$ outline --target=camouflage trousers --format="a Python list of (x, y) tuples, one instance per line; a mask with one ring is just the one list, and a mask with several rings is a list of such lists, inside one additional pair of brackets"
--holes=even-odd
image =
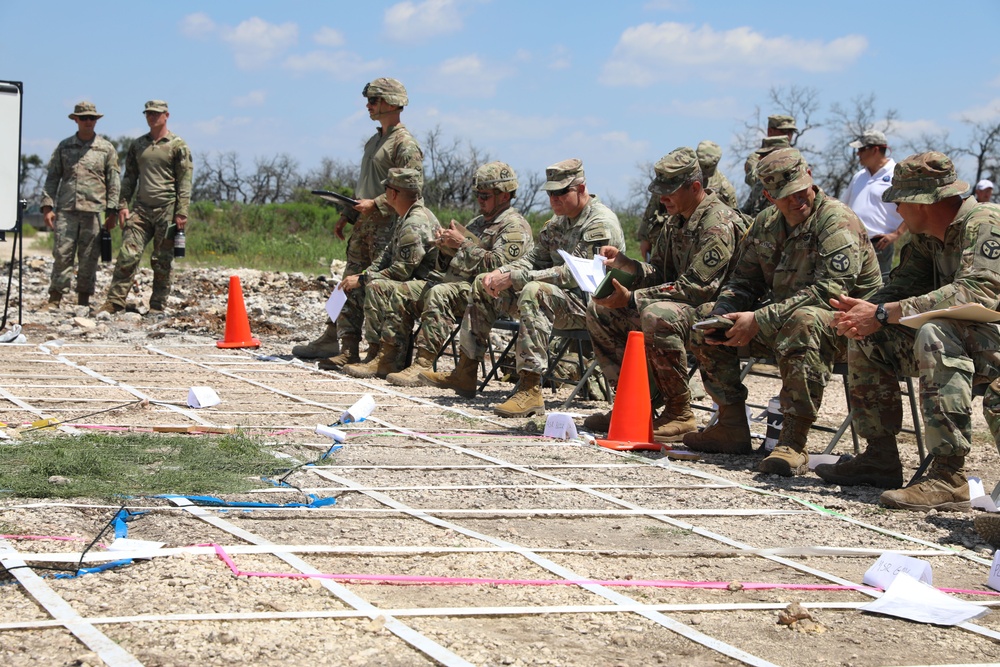
[(95, 290), (97, 267), (100, 256), (100, 241), (101, 217), (99, 213), (68, 211), (59, 211), (56, 216), (53, 254), (54, 262), (49, 289), (49, 297), (60, 298), (70, 289), (74, 268), (74, 261), (78, 259), (78, 269), (76, 281), (76, 292), (82, 295), (92, 295)]
[(519, 294), (509, 289), (496, 298), (487, 293), (480, 276), (473, 281), (471, 299), (463, 319), (460, 337), (461, 350), (466, 356), (481, 361), (486, 353), (493, 324), (499, 316), (505, 315), (519, 320), (519, 328), (516, 346), (516, 368), (519, 373), (524, 372), (543, 374), (548, 367), (548, 344), (553, 328), (566, 329), (586, 329), (586, 307), (583, 301), (573, 293), (550, 284), (535, 281), (527, 283)]
[(407, 340), (416, 319), (421, 324), (414, 342), (415, 348), (435, 355), (439, 353), (460, 321), (467, 307), (472, 288), (470, 284), (465, 282), (438, 283), (421, 280), (402, 282), (379, 280), (379, 305), (372, 305), (383, 310), (381, 329), (371, 330), (369, 323), (373, 318), (369, 313), (369, 297), (366, 295), (366, 339), (372, 342), (372, 336), (379, 335), (384, 342), (397, 341), (397, 345)]
[[(850, 341), (848, 352), (851, 404), (854, 411), (854, 424), (860, 435), (866, 438), (898, 434), (902, 424), (902, 402), (899, 381), (900, 376), (919, 377), (921, 410), (929, 452), (938, 456), (965, 456), (970, 450), (972, 435), (972, 388), (975, 380), (990, 381), (1000, 377), (1000, 331), (993, 325), (946, 319), (935, 319), (915, 330), (899, 325), (885, 327), (862, 341)], [(996, 441), (1000, 431), (1000, 383), (994, 381), (984, 398), (984, 414)]]
[[(834, 312), (829, 309), (807, 306), (795, 310), (772, 340), (766, 340), (759, 334), (750, 342), (749, 357), (775, 358), (782, 381), (779, 397), (783, 414), (796, 416), (811, 422), (815, 421), (834, 362), (844, 360), (847, 340), (837, 335), (832, 325)], [(748, 394), (746, 387), (740, 380), (740, 361), (738, 349), (730, 346), (712, 345), (705, 342), (705, 332), (691, 331), (691, 348), (698, 361), (706, 390), (719, 405), (733, 405), (745, 402)], [(712, 310), (715, 304), (706, 304), (697, 309), (697, 317), (702, 318)]]
[[(343, 277), (359, 274), (371, 265), (381, 250), (388, 244), (395, 218), (384, 217), (377, 210), (373, 215), (360, 217), (348, 239), (346, 254), (346, 264)], [(362, 335), (365, 310), (365, 295), (368, 287), (355, 289), (348, 293), (346, 302), (336, 322), (339, 335), (360, 339)]]
[(173, 219), (174, 207), (148, 208), (136, 203), (123, 229), (121, 249), (117, 258), (111, 285), (108, 291), (107, 302), (124, 307), (145, 247), (152, 240), (153, 246), (150, 263), (153, 273), (153, 282), (150, 305), (165, 305), (170, 292), (175, 226)]
[(654, 382), (664, 399), (688, 395), (686, 346), (690, 338), (691, 326), (695, 321), (696, 308), (682, 303), (664, 301), (647, 305), (640, 314), (636, 308), (608, 309), (591, 302), (586, 313), (587, 326), (596, 356), (603, 372), (610, 382), (617, 383), (629, 333), (640, 330), (643, 334), (647, 361), (652, 369)]

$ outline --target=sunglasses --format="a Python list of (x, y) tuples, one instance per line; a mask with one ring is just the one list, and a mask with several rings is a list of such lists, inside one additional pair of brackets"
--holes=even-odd
[(574, 189), (574, 186), (568, 186), (558, 190), (552, 190), (548, 191), (548, 197), (558, 198), (564, 196)]
[(368, 104), (373, 106), (377, 106), (381, 98), (377, 97), (367, 97), (367, 102)]
[(162, 115), (163, 112), (157, 111), (147, 110), (143, 112), (146, 116), (157, 116)]
[(476, 192), (476, 196), (478, 200), (483, 201), (487, 200), (494, 195), (492, 192)]
[(75, 116), (77, 119), (84, 122), (96, 122), (99, 118), (96, 116), (84, 115)]

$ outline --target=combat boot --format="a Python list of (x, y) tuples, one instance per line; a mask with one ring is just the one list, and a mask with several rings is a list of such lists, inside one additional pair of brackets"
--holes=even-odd
[(323, 334), (316, 339), (304, 345), (297, 345), (292, 348), (291, 354), (296, 357), (307, 359), (330, 358), (339, 355), (340, 349), (337, 332), (337, 327), (336, 323), (328, 320), (326, 328)]
[(39, 312), (43, 312), (55, 310), (59, 309), (61, 301), (61, 295), (55, 294), (50, 293), (48, 301), (44, 305), (39, 308)]
[(421, 371), (418, 375), (421, 384), (455, 391), (459, 395), (465, 398), (474, 398), (476, 393), (478, 361), (468, 357), (462, 352), (455, 368), (451, 373), (435, 372), (429, 370)]
[(971, 510), (969, 489), (964, 469), (964, 456), (934, 456), (927, 473), (920, 481), (905, 488), (882, 492), (880, 502), (886, 507), (919, 511), (939, 510), (950, 511), (967, 511)]
[(583, 427), (588, 431), (602, 433), (608, 433), (612, 417), (612, 411), (606, 412), (594, 413), (586, 418), (583, 423)]
[(510, 399), (494, 407), (495, 414), (502, 417), (525, 417), (533, 415), (540, 415), (545, 413), (544, 403), (541, 390), (541, 374), (522, 371), (516, 391)]
[(902, 466), (899, 457), (896, 439), (894, 435), (869, 438), (866, 450), (856, 457), (843, 459), (835, 464), (820, 464), (814, 469), (815, 473), (827, 483), (845, 486), (867, 485), (887, 489), (897, 489), (903, 486)]
[(100, 313), (105, 312), (110, 314), (114, 314), (125, 310), (125, 307), (112, 302), (106, 301), (97, 312)]
[(360, 342), (358, 338), (353, 336), (344, 336), (341, 347), (341, 351), (338, 355), (328, 358), (320, 360), (318, 365), (321, 370), (338, 370), (349, 364), (355, 364), (361, 362), (359, 351)]
[(663, 412), (653, 423), (654, 431), (654, 441), (661, 443), (669, 443), (680, 442), (686, 433), (694, 433), (697, 429), (696, 421), (690, 406), (690, 394), (684, 393), (683, 395), (671, 398), (667, 402)]
[(688, 449), (704, 452), (736, 454), (749, 454), (753, 451), (749, 426), (747, 419), (745, 403), (740, 403), (732, 405), (719, 405), (718, 421), (700, 432), (690, 432), (683, 435), (683, 443)]
[(353, 377), (362, 378), (378, 377), (383, 379), (390, 373), (398, 370), (398, 364), (399, 348), (393, 344), (384, 344), (379, 347), (376, 356), (369, 361), (345, 366), (343, 372)]
[(84, 306), (90, 306), (90, 294), (78, 293), (78, 298), (77, 305)]
[(405, 369), (397, 372), (389, 373), (385, 379), (392, 385), (396, 386), (411, 387), (420, 386), (419, 374), (424, 371), (433, 372), (433, 366), (436, 355), (423, 349), (418, 348), (416, 357), (411, 365)]
[(808, 466), (809, 456), (805, 450), (808, 434), (812, 421), (798, 416), (785, 414), (779, 438), (774, 450), (758, 464), (757, 471), (764, 473), (776, 474), (787, 477), (804, 474), (809, 470)]

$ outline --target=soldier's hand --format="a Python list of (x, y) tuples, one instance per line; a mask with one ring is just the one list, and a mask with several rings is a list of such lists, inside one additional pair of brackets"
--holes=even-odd
[(47, 228), (51, 230), (54, 229), (55, 212), (51, 209), (50, 209), (43, 213), (43, 220)]
[(126, 222), (129, 216), (129, 210), (126, 206), (118, 210), (118, 223), (120, 227), (124, 228)]
[(512, 286), (512, 279), (510, 274), (494, 270), (493, 272), (486, 274), (483, 278), (484, 287), (489, 294), (494, 297), (498, 297), (500, 293)]
[(374, 213), (376, 208), (375, 201), (371, 199), (361, 199), (354, 208), (363, 216), (368, 216)]
[(357, 288), (360, 284), (360, 280), (358, 274), (345, 277), (337, 287), (347, 293)]
[(734, 347), (741, 347), (749, 344), (759, 331), (759, 326), (756, 322), (754, 313), (751, 311), (742, 311), (744, 312), (731, 313), (720, 315), (734, 321), (734, 325), (726, 331), (724, 340), (713, 340), (706, 337), (706, 343), (717, 345), (724, 345)]
[(877, 331), (881, 326), (875, 318), (875, 313), (877, 305), (863, 300), (854, 298), (847, 295), (841, 295), (840, 297), (830, 299), (831, 306), (838, 311), (834, 315), (833, 324), (838, 335), (853, 339), (861, 339)]
[(453, 220), (448, 229), (441, 229), (436, 231), (437, 237), (436, 241), (438, 245), (455, 249), (460, 248), (464, 240), (464, 235), (455, 227), (455, 223)]
[(640, 253), (642, 257), (648, 261), (652, 247), (651, 241), (644, 239), (640, 241)]
[(341, 240), (345, 240), (344, 231), (348, 223), (348, 219), (344, 216), (342, 214), (335, 226), (334, 232), (336, 237)]
[(178, 231), (183, 231), (186, 225), (187, 220), (187, 216), (179, 215), (175, 215), (175, 223), (177, 227)]
[(593, 298), (595, 304), (608, 309), (620, 309), (628, 306), (631, 298), (631, 291), (620, 284), (618, 280), (613, 278), (612, 283), (614, 291), (605, 298)]

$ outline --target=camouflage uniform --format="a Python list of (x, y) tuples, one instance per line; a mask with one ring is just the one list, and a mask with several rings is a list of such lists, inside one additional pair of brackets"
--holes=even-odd
[(520, 323), (516, 349), (517, 372), (544, 373), (547, 367), (549, 338), (553, 327), (564, 329), (584, 329), (587, 297), (578, 287), (558, 251), (562, 249), (578, 257), (590, 258), (605, 245), (612, 245), (624, 252), (625, 242), (617, 216), (592, 194), (590, 200), (576, 219), (571, 220), (564, 216), (555, 216), (546, 223), (531, 251), (502, 268), (511, 274), (512, 288), (495, 298), (487, 293), (481, 279), (474, 280), (471, 300), (462, 323), (461, 336), (461, 350), (468, 357), (479, 360), (485, 355), (494, 321), (502, 314), (518, 319)]
[[(50, 301), (58, 302), (64, 293), (70, 289), (74, 267), (74, 255), (78, 256), (77, 292), (82, 297), (88, 297), (94, 293), (100, 248), (101, 213), (117, 209), (121, 188), (117, 151), (111, 143), (98, 134), (90, 141), (83, 141), (75, 134), (59, 143), (49, 163), (41, 201), (41, 208), (54, 208), (56, 215), (53, 255), (54, 262), (49, 289)], [(71, 119), (78, 115), (102, 116), (91, 103), (77, 104)]]
[[(803, 222), (791, 228), (777, 207), (769, 207), (756, 218), (741, 248), (742, 255), (731, 278), (723, 288), (717, 303), (702, 310), (718, 313), (753, 311), (760, 330), (750, 344), (750, 356), (776, 358), (782, 380), (780, 400), (783, 413), (813, 423), (835, 360), (843, 357), (845, 343), (832, 329), (833, 314), (828, 299), (845, 294), (864, 300), (880, 286), (880, 273), (873, 248), (859, 219), (843, 204), (814, 187), (816, 195), (812, 214)], [(704, 331), (693, 331), (691, 345), (701, 369), (707, 391), (719, 405), (744, 404), (748, 391), (740, 379), (738, 348), (706, 344)], [(758, 305), (770, 293), (770, 302)]]
[(771, 204), (764, 195), (764, 189), (757, 175), (757, 165), (763, 157), (775, 150), (791, 147), (788, 138), (784, 136), (773, 136), (762, 139), (761, 147), (749, 156), (744, 166), (745, 174), (745, 182), (751, 189), (746, 201), (740, 210), (745, 214), (754, 218)]
[[(153, 274), (153, 285), (149, 303), (151, 308), (162, 308), (169, 297), (176, 216), (188, 216), (192, 182), (192, 156), (187, 144), (175, 134), (168, 132), (166, 136), (158, 140), (147, 134), (134, 140), (127, 154), (119, 208), (129, 208), (134, 196), (134, 203), (122, 232), (122, 242), (106, 302), (123, 309), (146, 244), (153, 240), (151, 263)], [(166, 109), (166, 102), (147, 103), (147, 110)]]
[(737, 196), (734, 188), (726, 176), (717, 168), (722, 156), (721, 147), (714, 142), (706, 140), (698, 144), (696, 151), (700, 168), (702, 172), (704, 188), (715, 193), (724, 205), (734, 209), (738, 208)]
[(654, 194), (651, 197), (642, 215), (636, 234), (637, 238), (640, 242), (645, 241), (649, 241), (651, 245), (654, 244), (662, 232), (665, 221), (668, 216), (665, 209), (659, 200), (659, 196)]
[(383, 341), (395, 340), (404, 343), (412, 330), (414, 318), (420, 318), (421, 326), (413, 347), (436, 356), (464, 314), (472, 291), (472, 282), (476, 275), (494, 270), (530, 251), (533, 245), (531, 226), (515, 208), (508, 208), (490, 222), (481, 215), (472, 220), (467, 227), (469, 236), (450, 260), (441, 282), (426, 280), (413, 280), (397, 285), (380, 308), (392, 315), (385, 318), (382, 333)]

